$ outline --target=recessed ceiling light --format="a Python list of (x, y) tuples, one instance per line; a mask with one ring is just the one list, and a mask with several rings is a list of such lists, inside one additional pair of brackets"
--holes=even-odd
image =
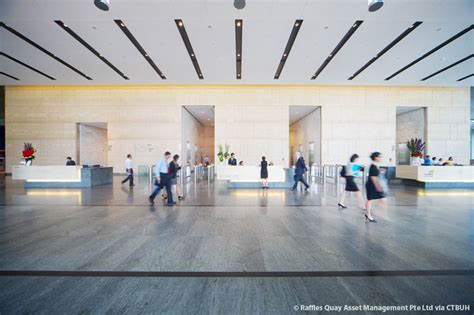
[(384, 2), (384, 0), (368, 0), (368, 8), (369, 12), (374, 12), (378, 10), (383, 6)]
[(240, 57), (240, 54), (237, 54), (238, 57)]
[(178, 24), (181, 28), (183, 25), (182, 21), (179, 21)]
[(241, 26), (241, 22), (239, 20), (237, 23), (238, 28), (239, 27)]
[(122, 27), (126, 26), (122, 23), (120, 23), (121, 27)]
[(65, 24), (62, 25), (66, 28), (69, 27)]
[(246, 4), (246, 1), (244, 0), (234, 0), (234, 7), (239, 10), (244, 8)]
[(109, 9), (109, 0), (94, 0), (94, 3), (96, 7), (104, 11), (108, 11)]
[(298, 27), (299, 25), (299, 23), (295, 23), (295, 27)]

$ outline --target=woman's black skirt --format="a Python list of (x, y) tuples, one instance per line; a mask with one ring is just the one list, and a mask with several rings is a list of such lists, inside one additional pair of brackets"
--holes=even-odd
[(354, 177), (352, 176), (347, 176), (349, 177), (345, 177), (346, 181), (345, 191), (347, 191), (354, 192), (359, 191), (358, 187), (354, 180)]

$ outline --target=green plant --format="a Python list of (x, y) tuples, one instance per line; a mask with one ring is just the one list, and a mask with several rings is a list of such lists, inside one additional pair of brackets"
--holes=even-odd
[(217, 156), (220, 162), (224, 162), (224, 158), (223, 147), (222, 145), (218, 145), (218, 151)]
[(228, 160), (230, 157), (230, 145), (226, 144), (225, 147), (225, 152), (224, 156), (225, 160)]

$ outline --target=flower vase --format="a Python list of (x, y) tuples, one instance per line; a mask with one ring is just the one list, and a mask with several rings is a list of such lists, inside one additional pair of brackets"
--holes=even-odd
[(414, 156), (410, 157), (410, 165), (413, 166), (419, 166), (420, 164), (420, 158), (417, 156), (412, 157)]

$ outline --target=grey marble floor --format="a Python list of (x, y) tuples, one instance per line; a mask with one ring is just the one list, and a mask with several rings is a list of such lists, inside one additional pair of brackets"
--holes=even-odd
[(365, 277), (254, 277), (212, 277), (212, 272), (243, 272), (318, 271), (324, 272), (429, 270), (436, 271), (474, 270), (474, 190), (428, 190), (392, 185), (387, 209), (375, 209), (375, 215), (379, 223), (369, 224), (364, 221), (362, 211), (356, 207), (354, 198), (348, 200), (349, 209), (339, 211), (336, 206), (341, 189), (333, 184), (313, 183), (310, 192), (283, 190), (227, 190), (221, 182), (190, 184), (185, 187), (186, 199), (174, 207), (149, 206), (146, 199), (151, 188), (144, 178), (132, 189), (120, 185), (120, 178), (114, 178), (114, 184), (90, 189), (25, 189), (8, 177), (0, 180), (0, 272), (9, 270), (40, 271), (142, 271), (211, 272), (208, 277), (175, 278), (171, 277), (126, 277), (8, 276), (0, 274), (0, 314), (33, 312), (46, 313), (150, 313), (289, 313), (298, 304), (334, 305), (471, 304), (470, 314), (474, 313), (474, 275)]

